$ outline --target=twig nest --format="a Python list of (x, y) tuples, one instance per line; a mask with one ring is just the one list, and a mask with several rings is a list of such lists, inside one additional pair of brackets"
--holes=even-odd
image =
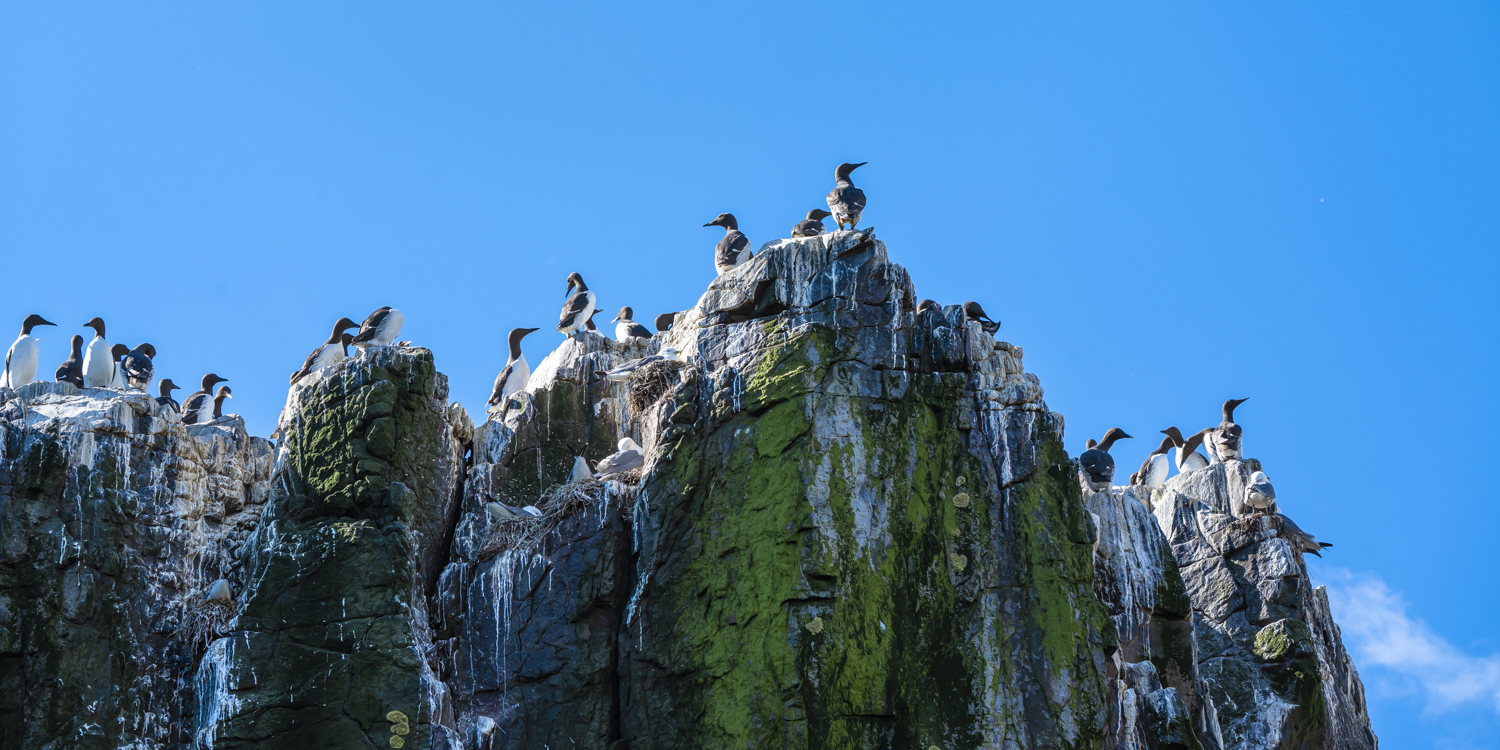
[(952, 552), (949, 556), (950, 563), (955, 570), (961, 572), (965, 569), (968, 561), (966, 556)]
[(958, 508), (965, 508), (969, 507), (971, 500), (970, 494), (963, 492), (959, 492), (951, 499), (954, 506)]
[(807, 623), (806, 628), (808, 631), (814, 634), (818, 634), (822, 632), (824, 628), (824, 624), (820, 616), (815, 616), (811, 621)]

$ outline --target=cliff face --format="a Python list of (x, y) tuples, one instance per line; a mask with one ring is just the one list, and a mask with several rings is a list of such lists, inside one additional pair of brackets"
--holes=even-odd
[[(0, 747), (819, 748), (1374, 748), (1358, 680), (1325, 603), (1275, 517), (1250, 518), (1238, 502), (1254, 460), (1219, 462), (1158, 488), (1083, 492), (1061, 442), (1063, 426), (1016, 347), (995, 341), (953, 307), (917, 314), (911, 281), (869, 231), (836, 234), (771, 243), (751, 262), (721, 277), (667, 335), (620, 344), (586, 332), (568, 340), (538, 366), (529, 386), (475, 427), (424, 349), (386, 348), (319, 373), (292, 389), (272, 447), (229, 420), (185, 429), (143, 397), (39, 383), (0, 404), (0, 621)], [(637, 471), (569, 484), (575, 454), (597, 462), (627, 435), (645, 447), (646, 465)], [(620, 384), (602, 378), (603, 371), (671, 345), (689, 356)], [(234, 606), (214, 609), (201, 594), (218, 577), (232, 581)], [(541, 517), (514, 520), (499, 506), (538, 506)]]

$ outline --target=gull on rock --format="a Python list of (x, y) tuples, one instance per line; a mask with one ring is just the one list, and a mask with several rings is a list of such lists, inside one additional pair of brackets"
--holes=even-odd
[(805, 219), (794, 225), (791, 236), (795, 238), (815, 237), (828, 232), (822, 220), (833, 215), (830, 211), (815, 208), (808, 212)]
[(358, 333), (353, 336), (351, 343), (363, 353), (369, 346), (388, 346), (396, 340), (404, 323), (404, 316), (400, 310), (388, 306), (384, 306), (371, 313), (361, 325)]
[(218, 579), (211, 587), (209, 592), (205, 598), (208, 601), (224, 602), (227, 603), (232, 602), (232, 594), (230, 585), (228, 579)]
[(125, 385), (132, 389), (144, 391), (154, 377), (154, 358), (157, 353), (153, 345), (149, 343), (142, 343), (134, 349), (129, 350), (120, 360), (119, 369), (123, 374)]
[(847, 228), (853, 230), (858, 223), (866, 204), (865, 194), (852, 183), (850, 176), (853, 171), (868, 162), (859, 163), (842, 163), (836, 169), (836, 187), (828, 194), (826, 201), (833, 217), (841, 229)]
[(1111, 485), (1115, 471), (1115, 461), (1108, 451), (1118, 439), (1131, 439), (1132, 437), (1119, 428), (1111, 428), (1097, 445), (1089, 445), (1079, 458), (1081, 469), (1090, 490), (1096, 492), (1107, 490)]
[(56, 326), (39, 315), (31, 314), (24, 319), (20, 335), (7, 351), (4, 372), (0, 376), (0, 386), (6, 386), (14, 389), (25, 385), (35, 380), (39, 359), (39, 346), (38, 339), (32, 336), (32, 329), (37, 326)]
[(716, 243), (714, 261), (717, 274), (722, 274), (752, 258), (753, 254), (749, 249), (749, 239), (739, 230), (736, 219), (732, 213), (721, 213), (718, 217), (702, 226), (707, 227), (716, 226), (725, 228), (725, 235)]
[(213, 387), (218, 383), (228, 381), (210, 372), (202, 377), (200, 390), (193, 393), (186, 397), (182, 405), (181, 413), (183, 424), (199, 424), (211, 421), (211, 416), (214, 405)]
[(674, 347), (664, 347), (659, 353), (630, 361), (605, 373), (605, 377), (612, 382), (622, 382), (630, 379), (637, 370), (646, 365), (658, 361), (667, 360), (683, 362), (682, 353)]
[(1264, 510), (1270, 507), (1276, 498), (1274, 488), (1265, 473), (1258, 470), (1252, 473), (1246, 491), (1246, 504), (1258, 510)]
[(595, 294), (588, 288), (580, 274), (574, 272), (567, 277), (566, 300), (560, 315), (557, 331), (569, 336), (585, 328), (591, 316), (598, 308)]
[(603, 477), (610, 474), (622, 472), (641, 467), (644, 463), (643, 450), (629, 436), (619, 440), (617, 446), (617, 452), (599, 461), (594, 468), (596, 476)]
[(1320, 542), (1311, 534), (1304, 531), (1288, 517), (1278, 513), (1277, 518), (1282, 522), (1282, 528), (1288, 540), (1297, 545), (1301, 551), (1321, 557), (1320, 550), (1334, 546), (1330, 543)]
[(1176, 463), (1179, 472), (1193, 471), (1205, 468), (1210, 464), (1202, 454), (1196, 452), (1197, 447), (1202, 444), (1213, 428), (1206, 428), (1185, 439), (1174, 425), (1161, 432), (1169, 436), (1177, 450)]
[(105, 322), (100, 317), (95, 317), (83, 326), (91, 328), (96, 332), (94, 338), (89, 342), (85, 351), (82, 365), (83, 387), (94, 388), (108, 387), (114, 376), (114, 369), (110, 346), (105, 338)]
[(486, 513), (493, 522), (504, 522), (537, 518), (543, 515), (541, 511), (535, 507), (530, 505), (520, 508), (516, 508), (497, 502), (492, 501), (486, 504)]
[(344, 332), (359, 325), (346, 317), (342, 317), (334, 324), (331, 334), (325, 342), (308, 355), (299, 371), (291, 375), (290, 382), (294, 384), (307, 375), (338, 363), (347, 357), (347, 348), (353, 341), (353, 335)]
[(55, 381), (60, 382), (66, 382), (80, 388), (84, 386), (83, 367), (84, 356), (83, 351), (83, 337), (79, 335), (72, 335), (71, 340), (71, 352), (69, 356), (55, 371)]
[(521, 350), (521, 341), (526, 335), (540, 329), (534, 328), (513, 328), (508, 335), (509, 357), (507, 363), (495, 380), (491, 395), (487, 403), (489, 409), (494, 409), (503, 404), (508, 397), (524, 389), (530, 377), (529, 366)]
[(621, 308), (616, 317), (616, 341), (624, 341), (629, 338), (650, 338), (652, 335), (649, 330), (642, 325), (633, 321), (633, 311), (631, 307), (627, 306)]

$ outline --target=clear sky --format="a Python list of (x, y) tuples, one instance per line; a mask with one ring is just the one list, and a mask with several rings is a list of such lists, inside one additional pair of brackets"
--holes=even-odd
[(1049, 406), (1066, 414), (1071, 451), (1115, 425), (1138, 437), (1115, 448), (1121, 466), (1135, 467), (1170, 424), (1189, 432), (1216, 423), (1225, 397), (1252, 397), (1239, 411), (1249, 455), (1261, 459), (1289, 516), (1334, 546), (1319, 567), (1367, 685), (1376, 729), (1386, 747), (1500, 748), (1500, 566), (1495, 555), (1500, 293), (1500, 9), (1485, 3), (1098, 3), (605, 5), (346, 2), (0, 3), (0, 320), (13, 327), (34, 311), (64, 326), (42, 330), (43, 372), (50, 373), (85, 320), (102, 315), (114, 341), (155, 343), (159, 373), (189, 385), (209, 369), (228, 378), (252, 432), (268, 435), (285, 397), (286, 380), (341, 314), (359, 320), (380, 304), (405, 311), (404, 337), (431, 349), (470, 413), (481, 413), (511, 326), (543, 327), (524, 346), (533, 365), (562, 339), (552, 331), (570, 271), (588, 279), (608, 313), (630, 304), (641, 320), (692, 305), (712, 277), (713, 216), (733, 211), (755, 246), (781, 236), (825, 195), (839, 161), (869, 161), (855, 176), (870, 198), (864, 220), (914, 276), (919, 295), (947, 303), (979, 299), (1043, 381)]

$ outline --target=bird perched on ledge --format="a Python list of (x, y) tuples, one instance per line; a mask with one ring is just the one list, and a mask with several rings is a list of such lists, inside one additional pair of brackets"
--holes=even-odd
[(663, 360), (682, 361), (681, 352), (674, 347), (664, 347), (659, 353), (630, 361), (603, 374), (611, 382), (623, 382), (630, 379), (637, 370), (650, 363)]
[(156, 400), (158, 404), (165, 408), (168, 407), (174, 412), (180, 412), (180, 405), (171, 395), (171, 391), (181, 388), (174, 384), (170, 378), (160, 380), (158, 385), (159, 395)]
[(669, 330), (675, 322), (676, 318), (679, 313), (675, 312), (659, 314), (655, 319), (654, 324), (658, 332), (664, 332)]
[(105, 338), (105, 322), (100, 317), (95, 317), (83, 326), (92, 328), (95, 332), (95, 336), (89, 343), (84, 354), (82, 367), (83, 375), (83, 387), (100, 388), (109, 386), (114, 376), (111, 349)]
[(1173, 426), (1163, 431), (1172, 441), (1177, 450), (1176, 465), (1180, 473), (1206, 468), (1210, 463), (1202, 455), (1196, 452), (1197, 447), (1202, 444), (1207, 435), (1211, 432), (1213, 428), (1206, 428), (1185, 439), (1177, 428)]
[(981, 327), (987, 334), (992, 335), (1001, 327), (1001, 323), (990, 319), (978, 302), (972, 301), (966, 301), (963, 306), (963, 310), (966, 318), (980, 323)]
[(493, 409), (499, 407), (509, 396), (522, 390), (528, 382), (530, 375), (529, 366), (521, 350), (521, 342), (526, 335), (540, 329), (534, 328), (513, 328), (508, 335), (509, 357), (507, 363), (495, 380), (491, 395), (487, 403), (488, 408)]
[(1208, 447), (1218, 461), (1226, 461), (1230, 459), (1238, 459), (1243, 457), (1242, 437), (1244, 433), (1240, 425), (1234, 423), (1234, 409), (1249, 399), (1229, 399), (1222, 404), (1222, 421), (1211, 433)]
[(71, 339), (71, 352), (69, 356), (55, 371), (55, 381), (60, 382), (66, 382), (80, 388), (84, 386), (83, 369), (84, 356), (83, 351), (83, 337), (75, 334)]
[(861, 190), (853, 185), (850, 175), (853, 171), (868, 162), (859, 163), (842, 163), (836, 169), (836, 187), (828, 194), (826, 201), (840, 229), (844, 229), (847, 223), (849, 229), (854, 229), (859, 221), (866, 204), (866, 196)]
[(1115, 461), (1108, 451), (1118, 439), (1129, 439), (1133, 437), (1116, 427), (1107, 431), (1102, 440), (1096, 445), (1091, 443), (1080, 456), (1079, 461), (1086, 483), (1091, 491), (1096, 492), (1107, 490), (1111, 485), (1115, 471)]
[(566, 300), (562, 309), (556, 330), (568, 336), (585, 329), (590, 318), (597, 308), (596, 296), (588, 288), (580, 274), (573, 272), (567, 278)]
[(24, 319), (21, 333), (7, 352), (4, 371), (0, 378), (0, 386), (7, 386), (14, 389), (26, 385), (35, 379), (39, 358), (39, 347), (38, 340), (30, 334), (35, 326), (56, 326), (38, 315), (32, 313)]
[(1279, 513), (1275, 515), (1281, 521), (1282, 529), (1287, 539), (1305, 553), (1311, 553), (1321, 558), (1321, 549), (1332, 547), (1331, 543), (1320, 542), (1311, 534), (1304, 531), (1288, 517)]
[(595, 468), (595, 475), (599, 477), (626, 471), (643, 466), (644, 462), (643, 449), (630, 438), (626, 437), (619, 440), (617, 447), (617, 452), (599, 461)]
[(1171, 437), (1164, 437), (1156, 450), (1149, 455), (1143, 463), (1137, 473), (1132, 475), (1130, 481), (1131, 485), (1141, 485), (1153, 487), (1159, 487), (1165, 484), (1170, 469), (1169, 460), (1167, 454), (1174, 444)]
[(633, 314), (633, 309), (628, 306), (621, 308), (615, 319), (616, 323), (616, 341), (624, 341), (629, 338), (650, 338), (652, 335), (648, 329), (632, 320)]
[(352, 342), (353, 336), (344, 332), (359, 325), (346, 317), (341, 317), (334, 325), (331, 333), (326, 342), (309, 354), (300, 370), (291, 376), (290, 382), (295, 383), (309, 374), (342, 361), (347, 355), (347, 347)]
[(1262, 510), (1269, 508), (1276, 498), (1275, 490), (1264, 471), (1254, 471), (1251, 476), (1246, 491), (1246, 504), (1255, 509)]
[(722, 274), (752, 258), (753, 254), (749, 249), (749, 239), (738, 229), (736, 217), (729, 213), (722, 213), (703, 227), (717, 226), (725, 228), (725, 234), (715, 246), (715, 266), (717, 274)]
[(792, 230), (791, 236), (795, 238), (815, 237), (827, 232), (826, 227), (821, 220), (833, 215), (831, 212), (820, 209), (812, 209), (807, 214), (805, 220), (798, 222)]
[(128, 351), (122, 358), (119, 364), (119, 369), (123, 374), (125, 383), (130, 389), (144, 390), (154, 376), (154, 359), (156, 352), (154, 346), (149, 343), (142, 343), (134, 349)]
[(228, 386), (220, 386), (217, 393), (214, 398), (212, 416), (213, 419), (220, 419), (223, 415), (222, 410), (223, 404), (226, 399), (232, 398), (231, 391)]
[(131, 352), (127, 345), (117, 343), (110, 346), (112, 373), (109, 387), (118, 390), (127, 390), (127, 384), (121, 366), (121, 359)]
[(351, 343), (363, 352), (370, 346), (388, 346), (396, 340), (404, 323), (404, 314), (399, 310), (385, 305), (370, 314), (362, 324), (358, 333), (352, 338)]
[(183, 424), (207, 423), (210, 419), (213, 398), (212, 389), (218, 383), (228, 381), (210, 372), (202, 377), (200, 390), (191, 394), (185, 399), (181, 410)]

